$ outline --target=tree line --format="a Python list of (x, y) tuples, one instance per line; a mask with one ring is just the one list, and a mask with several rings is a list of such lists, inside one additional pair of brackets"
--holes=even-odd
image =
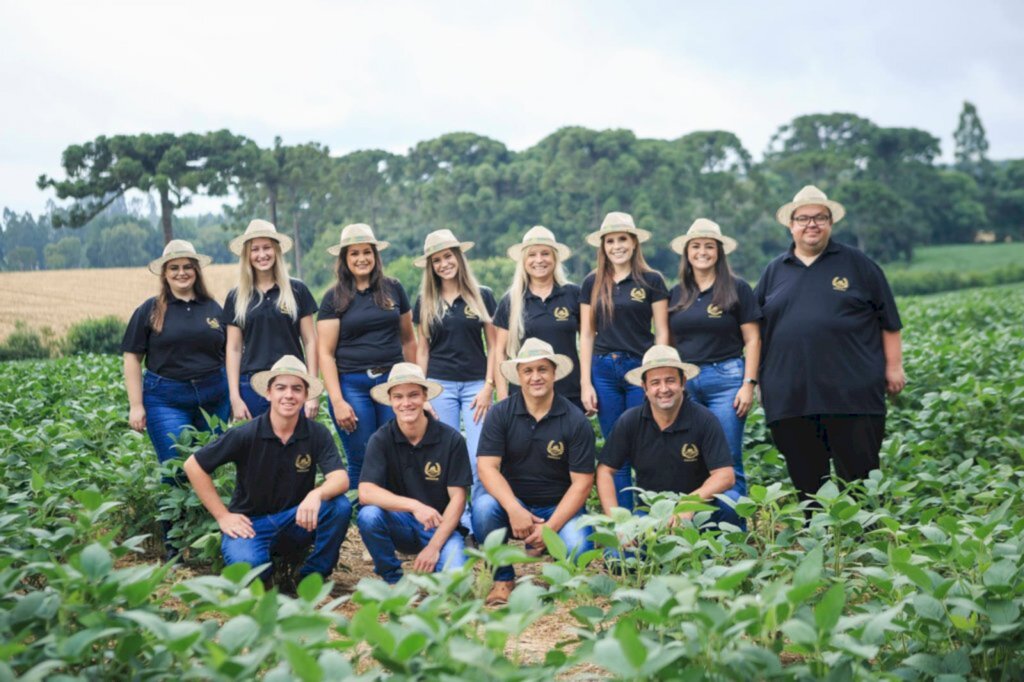
[[(852, 242), (880, 261), (909, 260), (916, 245), (970, 242), (981, 232), (997, 239), (1020, 239), (1024, 230), (1024, 160), (990, 161), (985, 131), (976, 107), (966, 101), (954, 132), (954, 164), (939, 164), (940, 139), (917, 128), (887, 128), (852, 113), (802, 115), (779, 127), (758, 163), (734, 133), (702, 130), (671, 140), (639, 138), (629, 130), (561, 129), (519, 153), (486, 136), (459, 132), (418, 143), (404, 154), (369, 149), (335, 157), (320, 143), (287, 145), (278, 137), (268, 149), (225, 129), (211, 133), (114, 135), (67, 147), (61, 158), (63, 178), (40, 176), (37, 185), (72, 203), (62, 207), (52, 203), (40, 218), (4, 211), (0, 255), (6, 269), (143, 264), (174, 236), (190, 238), (221, 262), (231, 259), (224, 243), (254, 217), (265, 217), (295, 238), (295, 274), (318, 280), (330, 277), (330, 258), (323, 250), (336, 241), (341, 224), (368, 221), (401, 257), (418, 253), (426, 233), (444, 226), (477, 243), (474, 258), (500, 257), (532, 224), (546, 224), (578, 251), (568, 268), (578, 279), (591, 267), (592, 255), (577, 242), (611, 210), (625, 210), (663, 246), (697, 217), (711, 217), (743, 245), (730, 259), (741, 274), (754, 278), (767, 261), (787, 246), (790, 237), (773, 219), (773, 211), (805, 184), (813, 183), (847, 206), (849, 215), (836, 237)], [(239, 201), (218, 216), (183, 219), (174, 214), (197, 195), (226, 196), (231, 191)], [(666, 248), (654, 248), (648, 260), (670, 275), (677, 266), (677, 257)], [(130, 189), (150, 195), (149, 213), (124, 201)]]

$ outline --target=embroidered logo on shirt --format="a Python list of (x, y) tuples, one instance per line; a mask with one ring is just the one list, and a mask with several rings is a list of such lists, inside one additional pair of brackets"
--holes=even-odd
[(723, 310), (717, 306), (712, 303), (708, 305), (707, 309), (707, 313), (709, 318), (716, 319), (721, 318), (723, 314)]
[(570, 316), (570, 312), (568, 307), (562, 306), (558, 306), (553, 311), (553, 316), (556, 321), (564, 321), (568, 320)]
[(558, 460), (563, 457), (565, 448), (563, 442), (559, 441), (553, 441), (553, 440), (548, 443), (547, 449), (548, 457), (549, 459)]
[(424, 468), (424, 474), (427, 481), (439, 481), (440, 476), (442, 469), (440, 464), (436, 462), (428, 462)]
[(308, 454), (301, 454), (296, 457), (295, 464), (297, 473), (306, 473), (310, 471), (312, 464), (312, 457)]
[(480, 317), (478, 313), (472, 308), (467, 305), (464, 309), (464, 315), (466, 319), (479, 319)]
[(699, 449), (694, 443), (687, 443), (682, 446), (681, 455), (684, 462), (694, 462), (699, 456)]
[(636, 287), (631, 290), (630, 297), (632, 301), (637, 302), (642, 302), (646, 300), (646, 291), (640, 287)]
[(849, 286), (849, 280), (845, 277), (837, 277), (832, 278), (832, 285), (833, 289), (837, 291), (844, 292), (848, 290)]
[(216, 329), (218, 330), (222, 328), (217, 318), (209, 317), (205, 319), (207, 323), (212, 329)]

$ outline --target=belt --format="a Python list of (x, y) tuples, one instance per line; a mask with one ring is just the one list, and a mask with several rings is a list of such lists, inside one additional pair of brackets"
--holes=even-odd
[(367, 375), (371, 378), (375, 379), (388, 374), (391, 370), (392, 366), (379, 366), (377, 367), (373, 367), (366, 370)]

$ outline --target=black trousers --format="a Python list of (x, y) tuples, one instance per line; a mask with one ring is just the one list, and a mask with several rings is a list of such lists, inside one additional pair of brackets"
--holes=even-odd
[(879, 454), (885, 430), (885, 415), (810, 415), (780, 420), (769, 425), (775, 445), (784, 456), (791, 479), (803, 500), (815, 493), (830, 476), (830, 461), (835, 461), (836, 475), (845, 482), (866, 478), (869, 472), (880, 467)]

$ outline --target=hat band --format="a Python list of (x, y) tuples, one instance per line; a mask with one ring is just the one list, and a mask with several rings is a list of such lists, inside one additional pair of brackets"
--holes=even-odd
[(390, 378), (388, 382), (389, 384), (412, 383), (423, 385), (427, 383), (426, 379), (422, 377), (414, 375), (406, 375)]
[(198, 259), (199, 254), (193, 251), (186, 251), (184, 252), (173, 252), (164, 254), (161, 258), (171, 260), (169, 259), (184, 258)]
[(376, 244), (377, 240), (373, 237), (359, 236), (361, 237), (353, 237), (341, 240), (339, 246), (343, 247), (356, 244), (365, 243)]
[(532, 239), (521, 242), (521, 247), (524, 248), (536, 245), (542, 245), (554, 247), (560, 246), (555, 240), (544, 238), (534, 238)]
[(623, 224), (612, 224), (614, 225), (602, 226), (601, 231), (606, 232), (635, 231), (638, 229), (633, 225)]
[(715, 239), (721, 241), (723, 237), (720, 233), (716, 233), (707, 231), (702, 231), (696, 232), (689, 232), (685, 235), (688, 239), (697, 238), (708, 238)]
[(456, 248), (461, 249), (461, 242), (457, 241), (451, 242), (447, 242), (435, 245), (424, 250), (424, 257), (432, 255), (442, 250)]

